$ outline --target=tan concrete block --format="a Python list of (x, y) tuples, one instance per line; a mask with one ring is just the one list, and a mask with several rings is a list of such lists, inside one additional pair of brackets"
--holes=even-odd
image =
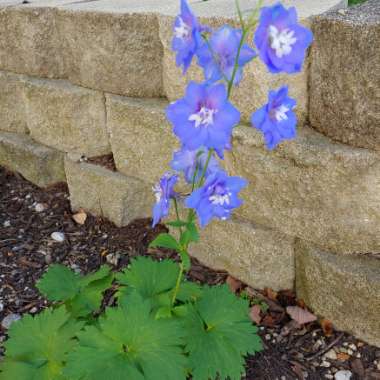
[(38, 186), (43, 187), (66, 180), (63, 165), (63, 153), (37, 143), (27, 136), (13, 133), (4, 132), (0, 132), (0, 164), (8, 168), (13, 171), (19, 172), (25, 178)]
[(26, 120), (24, 95), (25, 77), (20, 75), (0, 71), (0, 125), (0, 130), (18, 133), (26, 133), (28, 132)]
[(45, 80), (29, 79), (25, 91), (28, 125), (32, 138), (44, 144), (66, 152), (71, 152), (83, 154), (87, 156), (95, 156), (109, 153), (110, 149), (106, 127), (105, 102), (104, 95), (99, 92), (72, 85), (66, 81), (58, 80)]
[(297, 139), (281, 144), (275, 151), (268, 151), (263, 146), (262, 135), (257, 130), (247, 127), (238, 127), (235, 131), (232, 152), (226, 156), (226, 165), (229, 173), (242, 176), (249, 181), (248, 187), (241, 192), (245, 203), (236, 212), (244, 218), (271, 227), (291, 236), (296, 236), (315, 243), (331, 251), (342, 253), (353, 253), (376, 252), (380, 250), (380, 157), (377, 153), (336, 143), (307, 127), (300, 129)]
[(157, 99), (137, 99), (107, 95), (107, 127), (110, 133), (110, 141), (116, 165), (119, 171), (129, 176), (142, 178), (148, 182), (152, 183), (156, 182), (169, 167), (173, 152), (179, 145), (177, 140), (173, 134), (171, 126), (166, 119), (165, 114), (166, 101)]
[(57, 20), (61, 35), (64, 39), (64, 48), (62, 52), (67, 70), (69, 80), (73, 83), (86, 87), (122, 95), (141, 97), (153, 97), (162, 95), (162, 47), (158, 37), (158, 24), (155, 14), (123, 14), (112, 12), (103, 12), (69, 9), (59, 11)]
[(293, 238), (270, 229), (254, 225), (248, 222), (235, 219), (225, 221), (214, 221), (200, 231), (200, 242), (190, 246), (190, 254), (212, 268), (226, 270), (233, 276), (245, 282), (255, 288), (261, 289), (267, 287), (277, 290), (284, 289), (290, 289), (294, 288), (295, 271)]
[(312, 50), (312, 55), (310, 91), (310, 121), (312, 126), (326, 135), (336, 140), (358, 147), (363, 147), (380, 151), (380, 32), (380, 2), (376, 0), (370, 0), (359, 6), (349, 8), (344, 14), (338, 13), (329, 13), (315, 18), (313, 25), (315, 40)]
[(135, 178), (125, 176), (119, 173), (111, 171), (103, 167), (84, 162), (78, 163), (66, 156), (65, 163), (65, 168), (70, 194), (71, 207), (74, 211), (82, 208), (96, 215), (102, 216), (112, 221), (119, 226), (123, 226), (138, 218), (151, 217), (151, 208), (154, 202), (154, 198), (151, 191), (150, 186)]
[(298, 243), (296, 250), (296, 280), (297, 296), (303, 299), (315, 312), (332, 321), (336, 327), (349, 332), (373, 345), (380, 346), (380, 260), (367, 256), (340, 256), (329, 253), (304, 243)]
[(64, 66), (62, 56), (62, 44), (63, 36), (59, 34), (56, 24), (56, 9), (48, 7), (42, 8), (26, 7), (21, 5), (19, 6), (10, 6), (0, 7), (0, 52), (0, 69), (33, 76), (52, 78), (61, 78), (65, 76)]

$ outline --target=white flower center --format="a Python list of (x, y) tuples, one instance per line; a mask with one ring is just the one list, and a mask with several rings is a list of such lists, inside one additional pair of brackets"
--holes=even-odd
[(189, 26), (185, 23), (181, 17), (179, 17), (179, 26), (175, 27), (174, 30), (175, 37), (183, 40), (184, 39), (188, 38), (190, 34), (190, 30)]
[(156, 184), (156, 185), (152, 187), (153, 192), (156, 199), (156, 203), (159, 203), (161, 201), (162, 195), (163, 193), (160, 185), (158, 184)]
[(230, 197), (231, 193), (228, 193), (223, 195), (219, 194), (215, 194), (210, 196), (209, 199), (211, 203), (215, 205), (219, 205), (223, 206), (224, 204), (229, 205), (230, 203)]
[(274, 25), (269, 25), (269, 36), (272, 50), (274, 49), (277, 57), (280, 58), (291, 53), (292, 49), (292, 45), (296, 43), (297, 39), (294, 36), (294, 31), (287, 29), (285, 29), (280, 32)]
[(284, 105), (281, 105), (281, 106), (274, 110), (274, 115), (277, 121), (279, 122), (285, 120), (289, 119), (288, 118), (287, 114), (286, 114), (290, 109)]
[(214, 114), (218, 111), (214, 109), (209, 109), (205, 107), (202, 107), (199, 112), (191, 115), (188, 119), (190, 121), (194, 121), (195, 123), (195, 128), (197, 128), (202, 125), (206, 126), (213, 124), (214, 120)]

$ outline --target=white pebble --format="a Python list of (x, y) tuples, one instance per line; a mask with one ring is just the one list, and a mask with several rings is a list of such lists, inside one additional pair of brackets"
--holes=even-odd
[(0, 302), (0, 311), (1, 313), (4, 309), (4, 305), (3, 302)]
[(356, 351), (357, 349), (356, 345), (354, 344), (350, 344), (349, 347), (351, 350)]
[(347, 370), (341, 370), (337, 372), (336, 371), (334, 378), (336, 380), (350, 380), (352, 376), (352, 375), (351, 371)]
[(45, 205), (41, 203), (37, 203), (35, 206), (35, 211), (39, 213), (44, 211), (46, 209)]
[(11, 226), (11, 222), (8, 220), (7, 220), (3, 223), (3, 227), (7, 228)]
[(2, 320), (1, 325), (4, 329), (9, 329), (13, 322), (17, 321), (21, 319), (21, 316), (18, 314), (9, 314)]
[(337, 355), (335, 351), (336, 350), (330, 349), (331, 350), (327, 351), (325, 355), (323, 356), (327, 359), (333, 360), (337, 360)]
[(120, 254), (116, 253), (118, 254), (110, 254), (106, 255), (106, 261), (112, 265), (117, 266), (118, 263), (120, 258)]
[(327, 361), (321, 361), (323, 362), (319, 365), (322, 367), (328, 368), (332, 365)]
[(59, 242), (63, 242), (65, 240), (65, 236), (64, 233), (60, 232), (54, 232), (51, 234), (51, 238), (55, 241)]

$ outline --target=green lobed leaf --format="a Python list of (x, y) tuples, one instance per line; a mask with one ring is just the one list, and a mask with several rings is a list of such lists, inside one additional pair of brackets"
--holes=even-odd
[(118, 379), (141, 380), (186, 380), (186, 357), (182, 354), (183, 336), (183, 330), (179, 322), (174, 319), (155, 319), (151, 309), (151, 304), (136, 293), (129, 297), (128, 306), (107, 309), (105, 317), (100, 319), (98, 328), (93, 326), (86, 327), (85, 331), (79, 333), (79, 346), (69, 356), (65, 374), (72, 379), (91, 380)]
[(41, 293), (50, 301), (64, 301), (73, 298), (79, 292), (80, 288), (80, 276), (76, 274), (64, 265), (54, 264), (48, 270), (43, 276), (37, 283), (36, 286)]
[(53, 310), (47, 309), (40, 314), (34, 317), (27, 315), (23, 317), (20, 321), (13, 323), (9, 330), (9, 340), (5, 343), (6, 353), (6, 357), (0, 368), (0, 380), (6, 380), (14, 379), (21, 380), (63, 380), (67, 379), (62, 373), (63, 368), (69, 352), (76, 346), (77, 342), (73, 339), (83, 326), (83, 323), (73, 321), (63, 307)]
[(156, 237), (149, 245), (150, 248), (159, 247), (173, 249), (177, 251), (181, 249), (181, 247), (173, 236), (167, 233), (162, 233)]
[(49, 301), (60, 301), (65, 302), (66, 307), (74, 317), (84, 317), (100, 308), (103, 297), (103, 292), (111, 286), (113, 280), (113, 276), (110, 272), (109, 266), (103, 266), (96, 272), (83, 276), (76, 274), (65, 266), (61, 265), (52, 265), (40, 280), (37, 285), (40, 292), (46, 296)]
[(149, 300), (155, 307), (166, 306), (170, 305), (171, 301), (171, 290), (175, 287), (179, 271), (179, 266), (171, 260), (163, 260), (159, 262), (146, 257), (140, 257), (132, 261), (131, 267), (122, 272), (117, 274), (116, 278), (119, 283), (127, 286), (119, 291), (119, 298), (122, 298), (136, 292), (144, 299)]
[(240, 380), (244, 370), (244, 355), (261, 350), (261, 341), (257, 334), (257, 328), (251, 324), (248, 314), (248, 301), (236, 297), (225, 285), (203, 289), (201, 297), (193, 306), (189, 305), (189, 310), (184, 323), (186, 331), (186, 349), (189, 354), (189, 360), (192, 370), (193, 380), (223, 379)]
[(195, 301), (202, 296), (202, 286), (194, 282), (187, 281), (183, 281), (180, 286), (179, 290), (176, 297), (178, 301), (185, 302)]

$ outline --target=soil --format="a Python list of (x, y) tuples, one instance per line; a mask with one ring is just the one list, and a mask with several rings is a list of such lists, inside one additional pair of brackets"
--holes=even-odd
[[(120, 270), (138, 255), (148, 255), (158, 259), (164, 257), (177, 258), (172, 252), (148, 248), (148, 244), (157, 234), (166, 230), (161, 224), (152, 230), (150, 219), (137, 220), (125, 227), (119, 228), (109, 221), (89, 215), (82, 226), (73, 221), (66, 184), (60, 184), (44, 189), (39, 189), (21, 177), (0, 167), (0, 307), (0, 321), (9, 314), (37, 313), (48, 304), (39, 294), (34, 285), (51, 263), (63, 263), (77, 272), (86, 273), (95, 270), (103, 263), (112, 263), (115, 270)], [(195, 281), (212, 284), (228, 283), (237, 292), (248, 294), (254, 302), (268, 307), (261, 311), (259, 329), (265, 348), (263, 352), (247, 359), (245, 380), (334, 379), (334, 374), (340, 370), (348, 370), (352, 373), (351, 380), (380, 380), (380, 349), (369, 345), (348, 334), (330, 329), (330, 324), (314, 322), (301, 326), (291, 320), (286, 311), (287, 306), (297, 305), (305, 307), (290, 290), (276, 293), (268, 289), (260, 291), (249, 288), (230, 277), (228, 273), (215, 271), (202, 265), (197, 260), (192, 260), (192, 268), (187, 277)], [(53, 232), (64, 233), (64, 242), (56, 242), (50, 237)], [(110, 167), (112, 159), (103, 159), (91, 162)], [(6, 339), (6, 330), (0, 326), (0, 342)], [(332, 350), (336, 355), (329, 359), (324, 355)], [(0, 345), (0, 358), (3, 353)]]

